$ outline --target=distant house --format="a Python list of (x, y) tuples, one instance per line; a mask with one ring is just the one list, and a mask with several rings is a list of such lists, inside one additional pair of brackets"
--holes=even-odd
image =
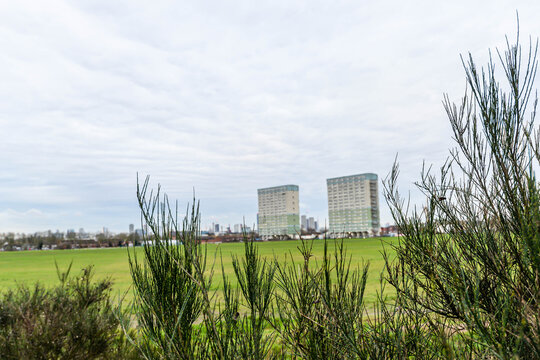
[(381, 227), (380, 235), (383, 236), (389, 237), (390, 236), (398, 236), (398, 229), (396, 225), (389, 225), (385, 227)]

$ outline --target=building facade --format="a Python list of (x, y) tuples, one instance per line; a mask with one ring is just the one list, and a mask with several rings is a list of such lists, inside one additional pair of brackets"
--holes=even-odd
[(299, 201), (299, 187), (296, 185), (285, 185), (281, 186), (258, 189), (258, 231), (260, 236), (264, 239), (275, 237), (284, 236), (292, 237), (300, 232)]
[(305, 232), (314, 231), (318, 231), (318, 226), (317, 221), (315, 221), (314, 217), (307, 217), (307, 215), (301, 215), (301, 230)]
[(313, 217), (309, 217), (307, 220), (307, 230), (310, 231), (315, 231), (317, 230), (315, 224), (316, 223), (314, 218)]
[(336, 237), (346, 236), (355, 237), (375, 236), (379, 234), (380, 230), (379, 210), (378, 179), (377, 175), (372, 173), (361, 174), (327, 179), (328, 204), (329, 216), (329, 233)]

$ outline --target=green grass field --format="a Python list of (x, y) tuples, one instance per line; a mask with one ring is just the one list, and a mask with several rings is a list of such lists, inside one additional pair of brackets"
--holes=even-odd
[[(128, 260), (128, 250), (124, 248), (103, 249), (67, 250), (41, 251), (7, 252), (0, 253), (0, 291), (14, 287), (18, 284), (32, 284), (38, 281), (45, 285), (51, 285), (57, 283), (55, 261), (61, 270), (67, 269), (68, 265), (73, 261), (72, 274), (76, 274), (85, 266), (94, 265), (96, 278), (111, 277), (114, 282), (115, 295), (126, 294), (126, 301), (132, 300), (131, 281)], [(352, 255), (352, 264), (361, 266), (365, 262), (371, 263), (366, 292), (366, 302), (373, 302), (376, 296), (376, 292), (379, 288), (379, 277), (384, 265), (383, 258), (381, 252), (384, 243), (387, 250), (391, 255), (391, 249), (389, 245), (396, 241), (396, 238), (371, 238), (367, 239), (349, 239), (344, 242), (349, 255)], [(231, 259), (233, 255), (242, 256), (243, 248), (243, 243), (229, 243), (225, 244), (208, 244), (208, 253), (209, 263), (211, 265), (216, 254), (215, 271), (213, 287), (218, 289), (221, 285), (221, 265), (219, 253), (221, 252), (225, 271), (230, 280), (234, 282), (234, 276)], [(276, 257), (282, 261), (290, 251), (296, 261), (301, 262), (301, 257), (297, 249), (299, 241), (286, 241), (262, 242), (258, 244), (260, 254), (269, 259)], [(320, 262), (323, 252), (323, 240), (315, 240), (313, 244), (314, 260)], [(143, 248), (136, 248), (139, 259), (143, 258)], [(333, 240), (329, 240), (331, 250), (333, 250)]]

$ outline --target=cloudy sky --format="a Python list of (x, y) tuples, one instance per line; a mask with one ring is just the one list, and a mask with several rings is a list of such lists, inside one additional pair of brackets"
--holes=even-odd
[[(129, 223), (140, 224), (136, 198), (136, 175), (151, 175), (152, 187), (160, 183), (169, 196), (185, 205), (194, 191), (201, 202), (203, 224), (254, 223), (257, 210), (257, 188), (286, 184), (300, 185), (301, 212), (319, 219), (322, 224), (327, 216), (326, 178), (372, 171), (385, 178), (398, 152), (401, 168), (400, 186), (403, 191), (411, 191), (424, 161), (440, 166), (452, 145), (449, 126), (441, 102), (444, 92), (457, 101), (464, 91), (464, 75), (459, 55), (470, 51), (480, 64), (486, 61), (489, 48), (504, 46), (504, 35), (515, 36), (518, 9), (523, 37), (540, 35), (540, 1), (325, 1), (230, 1), (17, 1), (0, 1), (0, 232), (74, 228), (127, 230)], [(393, 222), (381, 196), (381, 223)]]

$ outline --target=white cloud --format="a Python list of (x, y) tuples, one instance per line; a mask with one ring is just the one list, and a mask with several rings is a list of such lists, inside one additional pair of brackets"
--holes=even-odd
[[(0, 213), (12, 208), (22, 213), (36, 207), (48, 215), (47, 222), (29, 220), (19, 225), (29, 230), (62, 227), (125, 229), (128, 223), (138, 221), (135, 194), (135, 174), (149, 174), (174, 198), (188, 202), (194, 186), (202, 201), (203, 220), (239, 223), (245, 214), (247, 224), (256, 220), (256, 188), (287, 183), (299, 184), (303, 206), (322, 222), (326, 216), (326, 177), (373, 171), (385, 177), (397, 152), (402, 165), (401, 184), (406, 191), (417, 178), (423, 160), (440, 164), (451, 146), (449, 128), (441, 103), (443, 91), (457, 99), (465, 88), (459, 54), (470, 50), (481, 64), (487, 59), (487, 49), (504, 45), (504, 35), (515, 33), (515, 9), (520, 10), (521, 34), (540, 35), (540, 26), (536, 19), (540, 6), (536, 1), (490, 3), (384, 2), (262, 2), (208, 3), (164, 1), (150, 3), (141, 1), (109, 2), (56, 0), (45, 3), (30, 1), (0, 3), (0, 136)], [(14, 229), (14, 217), (1, 217), (0, 231)], [(383, 206), (382, 222), (391, 221), (389, 211)]]

